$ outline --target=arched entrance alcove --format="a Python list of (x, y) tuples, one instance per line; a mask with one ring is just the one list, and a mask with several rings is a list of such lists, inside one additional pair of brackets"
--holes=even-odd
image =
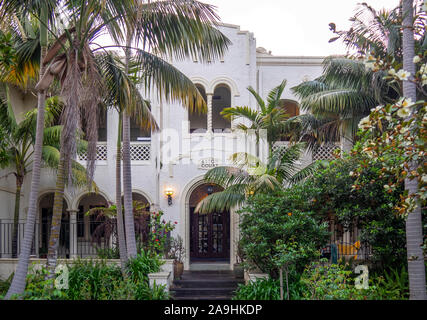
[[(146, 196), (138, 192), (132, 192), (133, 207), (134, 213), (134, 218), (135, 234), (137, 243), (144, 243), (148, 241), (150, 234), (150, 203)], [(124, 196), (122, 196), (122, 206), (124, 202)]]
[[(40, 257), (44, 258), (47, 254), (48, 250), (49, 239), (50, 235), (54, 201), (54, 192), (48, 192), (40, 196), (38, 204), (39, 216), (39, 239), (38, 250)], [(64, 199), (63, 203), (63, 207), (61, 225), (59, 242), (58, 251), (58, 257), (64, 258), (69, 256), (70, 242), (69, 244), (70, 235), (69, 214), (67, 210), (68, 208), (68, 202)]]
[(189, 241), (190, 249), (190, 263), (211, 262), (230, 262), (230, 212), (228, 211), (205, 214), (195, 213), (195, 209), (198, 203), (210, 194), (224, 190), (220, 186), (207, 183), (203, 183), (194, 188), (190, 193), (188, 204), (189, 219), (190, 227), (190, 237)]
[(109, 205), (108, 201), (100, 194), (93, 193), (89, 193), (82, 196), (78, 202), (77, 225), (77, 236), (80, 241), (89, 241), (91, 238), (91, 236), (95, 230), (102, 222), (99, 218), (98, 220), (96, 215), (87, 215), (86, 213), (91, 209), (101, 207), (108, 207)]

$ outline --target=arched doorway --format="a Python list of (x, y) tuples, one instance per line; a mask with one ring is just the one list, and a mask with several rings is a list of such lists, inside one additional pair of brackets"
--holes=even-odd
[[(150, 232), (150, 203), (147, 198), (143, 195), (139, 193), (133, 192), (132, 195), (134, 215), (134, 220), (135, 234), (137, 243), (141, 244), (145, 243), (149, 240)], [(124, 202), (124, 196), (122, 196), (122, 206)]]
[(75, 229), (77, 240), (77, 254), (83, 258), (96, 256), (100, 248), (109, 247), (103, 242), (106, 241), (103, 233), (97, 235), (97, 237), (101, 237), (104, 241), (97, 244), (94, 237), (96, 229), (105, 222), (105, 217), (99, 217), (95, 214), (91, 215), (86, 214), (92, 209), (95, 208), (109, 207), (109, 204), (105, 197), (100, 194), (92, 193), (87, 193), (80, 198), (77, 206), (78, 210), (76, 218), (77, 226), (76, 231)]
[[(51, 193), (47, 193), (41, 196), (39, 200), (39, 234), (40, 234), (38, 251), (41, 258), (43, 258), (47, 256), (51, 228), (51, 224), (53, 212), (54, 198), (54, 194), (52, 191)], [(64, 199), (63, 203), (63, 207), (60, 233), (58, 251), (58, 257), (64, 258), (69, 256), (70, 252), (70, 242), (69, 244), (70, 235), (69, 214), (67, 210), (69, 205), (67, 203)]]
[(220, 186), (209, 184), (202, 184), (194, 189), (190, 196), (189, 201), (190, 227), (190, 262), (202, 262), (229, 261), (230, 257), (230, 215), (229, 211), (220, 212), (216, 212), (209, 214), (201, 214), (195, 213), (195, 209), (198, 203), (210, 194), (224, 190)]

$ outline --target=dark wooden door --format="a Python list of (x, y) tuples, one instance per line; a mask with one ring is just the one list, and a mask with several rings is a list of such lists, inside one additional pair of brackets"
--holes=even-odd
[(228, 259), (229, 257), (230, 240), (229, 223), (229, 212), (205, 214), (194, 214), (194, 207), (190, 207), (190, 228), (191, 232), (190, 237), (190, 258), (203, 259), (203, 258), (210, 259)]

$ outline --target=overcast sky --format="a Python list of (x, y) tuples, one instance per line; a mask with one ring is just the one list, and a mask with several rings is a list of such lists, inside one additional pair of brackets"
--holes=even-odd
[[(328, 23), (334, 22), (339, 30), (347, 30), (350, 25), (349, 19), (354, 13), (358, 3), (364, 0), (200, 0), (204, 2), (217, 6), (217, 11), (221, 18), (222, 22), (231, 24), (240, 25), (242, 30), (253, 32), (258, 45), (272, 51), (272, 55), (285, 55), (322, 56), (345, 53), (345, 49), (341, 42), (328, 43), (328, 40), (334, 36), (329, 29)], [(376, 9), (397, 7), (399, 0), (367, 0), (366, 2)]]

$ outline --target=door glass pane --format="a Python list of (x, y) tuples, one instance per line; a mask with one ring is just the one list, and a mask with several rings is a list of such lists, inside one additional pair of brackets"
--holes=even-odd
[(208, 245), (209, 247), (208, 238), (208, 215), (198, 215), (198, 227), (199, 225), (198, 232), (198, 252), (201, 253), (208, 253)]

